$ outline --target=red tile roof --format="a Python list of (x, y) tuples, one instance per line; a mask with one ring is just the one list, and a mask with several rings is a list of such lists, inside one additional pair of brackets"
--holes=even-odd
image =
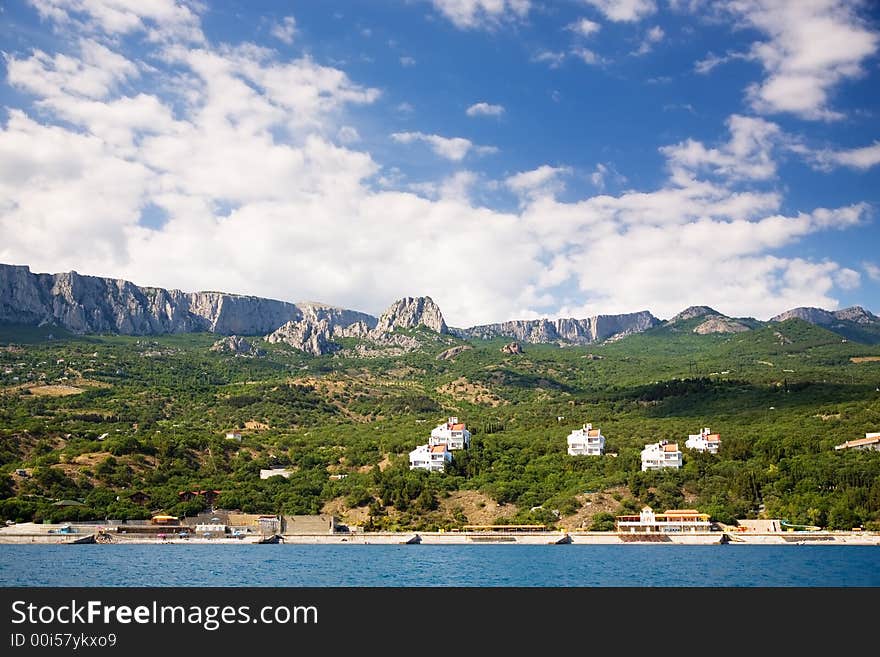
[(880, 442), (880, 435), (875, 437), (868, 437), (845, 442), (840, 447), (855, 447), (864, 445), (868, 445)]
[(678, 447), (677, 443), (670, 443), (672, 444), (667, 444), (663, 446), (663, 451), (666, 452), (676, 452), (678, 451)]

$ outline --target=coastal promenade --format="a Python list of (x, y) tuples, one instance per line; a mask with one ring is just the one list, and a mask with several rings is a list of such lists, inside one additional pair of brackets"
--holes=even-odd
[(204, 537), (194, 535), (184, 538), (172, 532), (165, 534), (147, 534), (120, 532), (115, 526), (78, 524), (74, 526), (26, 523), (0, 528), (0, 544), (87, 544), (251, 544), (270, 542), (304, 545), (359, 545), (420, 544), (431, 545), (500, 544), (523, 545), (605, 545), (609, 544), (706, 545), (720, 544), (739, 545), (880, 545), (880, 534), (875, 532), (819, 531), (747, 532), (714, 531), (710, 532), (629, 533), (574, 531), (459, 531), (437, 532), (338, 532), (332, 533), (261, 535), (256, 533), (238, 537), (227, 536)]

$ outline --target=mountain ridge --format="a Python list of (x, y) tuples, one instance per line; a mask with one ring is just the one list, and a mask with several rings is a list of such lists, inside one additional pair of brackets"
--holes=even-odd
[(448, 327), (437, 304), (429, 296), (404, 297), (393, 302), (380, 317), (316, 301), (294, 303), (256, 296), (212, 291), (189, 292), (135, 284), (126, 280), (84, 275), (74, 271), (52, 274), (31, 272), (29, 265), (0, 264), (0, 321), (37, 326), (55, 325), (77, 333), (116, 333), (126, 335), (156, 335), (176, 333), (207, 332), (230, 336), (262, 336), (267, 342), (283, 342), (317, 356), (339, 349), (334, 339), (352, 337), (400, 348), (414, 348), (417, 339), (388, 341), (388, 335), (399, 328), (407, 329), (421, 326), (437, 334), (466, 339), (509, 338), (529, 344), (551, 343), (581, 345), (613, 340), (654, 328), (704, 320), (692, 328), (694, 333), (737, 333), (795, 317), (859, 340), (880, 343), (880, 318), (859, 305), (833, 311), (809, 307), (792, 308), (763, 322), (749, 318), (731, 318), (708, 306), (690, 306), (669, 320), (660, 320), (647, 310), (618, 314), (600, 314), (584, 318), (511, 320), (462, 328)]

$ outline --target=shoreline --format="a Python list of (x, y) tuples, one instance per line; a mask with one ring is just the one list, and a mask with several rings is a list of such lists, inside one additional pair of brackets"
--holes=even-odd
[(29, 524), (26, 528), (14, 526), (0, 529), (0, 545), (19, 544), (49, 545), (72, 544), (127, 545), (252, 545), (263, 543), (302, 545), (582, 545), (831, 545), (863, 545), (880, 546), (880, 532), (817, 531), (761, 532), (738, 532), (630, 533), (575, 531), (543, 531), (399, 532), (364, 532), (307, 534), (249, 535), (242, 537), (159, 537), (136, 533), (106, 532), (99, 526), (78, 527), (75, 533), (49, 533), (54, 527)]

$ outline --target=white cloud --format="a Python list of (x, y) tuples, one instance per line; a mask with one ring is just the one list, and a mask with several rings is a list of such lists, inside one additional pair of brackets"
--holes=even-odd
[(360, 135), (354, 126), (341, 126), (337, 133), (337, 139), (343, 144), (352, 144), (360, 141), (361, 139)]
[(417, 62), (414, 57), (408, 56), (401, 56), (399, 59), (400, 65), (406, 67), (410, 67), (415, 66)]
[(460, 161), (471, 152), (481, 155), (495, 153), (498, 149), (491, 146), (479, 146), (467, 139), (459, 137), (450, 138), (437, 135), (418, 132), (398, 132), (391, 135), (391, 139), (399, 143), (408, 144), (416, 142), (422, 142), (428, 144), (437, 155), (453, 161)]
[(747, 96), (754, 110), (765, 113), (790, 113), (806, 119), (834, 120), (842, 118), (842, 113), (829, 107), (832, 92), (844, 80), (856, 78), (862, 74), (862, 62), (877, 51), (880, 36), (856, 13), (861, 4), (842, 0), (733, 0), (724, 7), (741, 21), (765, 34), (769, 39), (753, 44), (750, 56), (761, 63), (766, 73), (765, 79), (748, 87)]
[(11, 56), (6, 56), (9, 83), (33, 94), (45, 96), (66, 93), (82, 97), (96, 99), (104, 98), (121, 83), (127, 79), (138, 75), (138, 69), (134, 63), (93, 40), (83, 39), (78, 43), (79, 57), (61, 54), (53, 56), (37, 49), (29, 59), (17, 59)]
[(396, 107), (397, 111), (403, 114), (409, 114), (415, 111), (415, 107), (411, 103), (407, 102), (400, 102)]
[(531, 7), (531, 0), (432, 0), (435, 8), (458, 28), (465, 29), (495, 27), (502, 23), (526, 18)]
[(605, 190), (607, 180), (609, 179), (616, 184), (623, 184), (627, 182), (626, 177), (621, 174), (612, 166), (601, 163), (597, 163), (595, 168), (589, 175), (589, 179), (593, 186), (601, 192)]
[[(62, 66), (55, 51), (7, 61), (31, 63), (15, 72), (18, 87), (34, 95), (39, 110), (31, 115), (12, 106), (0, 131), (0, 262), (28, 263), (35, 271), (77, 271), (186, 290), (217, 289), (291, 300), (315, 299), (376, 313), (402, 295), (431, 294), (452, 325), (463, 326), (518, 317), (586, 315), (647, 309), (667, 317), (690, 304), (709, 303), (733, 314), (765, 318), (798, 304), (837, 307), (836, 291), (858, 285), (859, 274), (837, 263), (777, 255), (808, 236), (859, 225), (869, 213), (866, 205), (784, 212), (781, 192), (742, 191), (735, 182), (773, 179), (772, 147), (782, 138), (772, 122), (731, 116), (729, 140), (714, 145), (686, 139), (665, 149), (671, 176), (652, 188), (583, 196), (576, 202), (558, 200), (567, 180), (578, 179), (570, 167), (544, 165), (510, 175), (500, 183), (521, 200), (515, 211), (506, 212), (474, 201), (492, 183), (473, 171), (458, 171), (405, 192), (406, 172), (381, 166), (366, 149), (355, 149), (354, 109), (377, 100), (379, 92), (350, 79), (342, 70), (244, 43), (234, 47), (192, 43), (183, 36), (160, 47), (172, 77), (160, 96), (124, 63), (136, 60), (123, 39), (104, 42), (117, 71), (104, 77), (89, 71), (88, 51), (59, 38), (59, 46), (72, 60)], [(400, 132), (398, 141), (423, 143), (454, 162), (489, 149), (462, 138)], [(607, 161), (585, 175), (607, 187), (619, 175)], [(164, 225), (144, 227), (145, 209), (155, 207), (168, 215)], [(438, 254), (453, 253), (466, 267), (434, 267)], [(59, 78), (53, 87), (40, 82), (44, 72)], [(71, 21), (66, 13), (49, 21)]]
[(705, 75), (709, 73), (718, 66), (734, 60), (753, 60), (754, 58), (751, 54), (732, 51), (728, 51), (725, 55), (719, 56), (712, 52), (707, 53), (704, 59), (697, 61), (694, 66), (695, 72)]
[(563, 52), (545, 50), (537, 53), (531, 58), (531, 61), (543, 63), (547, 64), (551, 68), (558, 68), (565, 61), (566, 54)]
[(862, 265), (865, 271), (871, 280), (878, 282), (880, 282), (880, 267), (875, 263), (866, 261), (862, 263)]
[(287, 16), (282, 19), (282, 21), (273, 25), (270, 32), (276, 38), (289, 45), (293, 43), (296, 32), (296, 21), (294, 16)]
[(505, 108), (498, 104), (492, 104), (484, 102), (479, 102), (472, 105), (466, 109), (466, 115), (470, 117), (485, 116), (500, 116), (505, 112)]
[(592, 65), (599, 65), (605, 62), (596, 52), (589, 49), (581, 47), (577, 47), (570, 50), (571, 54), (587, 64)]
[(565, 184), (559, 179), (565, 175), (571, 175), (571, 167), (554, 167), (547, 165), (543, 165), (533, 170), (521, 172), (510, 176), (505, 179), (506, 186), (523, 198), (550, 196), (563, 190)]
[(598, 23), (585, 18), (580, 19), (567, 25), (565, 29), (569, 30), (580, 36), (587, 37), (591, 36), (601, 30), (601, 25)]
[(674, 175), (687, 177), (706, 171), (726, 178), (737, 179), (765, 180), (776, 176), (776, 164), (772, 156), (772, 150), (781, 137), (781, 131), (777, 125), (759, 118), (734, 115), (728, 119), (727, 124), (731, 135), (729, 141), (718, 148), (708, 148), (701, 142), (689, 139), (681, 143), (661, 148)]
[(595, 187), (601, 191), (604, 190), (605, 184), (605, 177), (607, 173), (607, 169), (602, 163), (597, 163), (596, 168), (590, 175), (590, 180)]
[(619, 22), (634, 22), (642, 19), (655, 13), (657, 9), (656, 4), (653, 0), (582, 0), (598, 10), (609, 20)]
[(142, 32), (152, 41), (182, 40), (192, 42), (204, 42), (204, 37), (201, 30), (199, 17), (192, 7), (195, 3), (180, 2), (176, 0), (152, 0), (148, 3), (141, 0), (28, 0), (37, 10), (42, 18), (53, 21), (59, 28), (72, 29), (79, 32), (98, 32), (110, 35), (123, 35)]
[(665, 34), (660, 26), (655, 26), (649, 29), (638, 49), (631, 54), (638, 56), (644, 55), (652, 51), (654, 46), (664, 39)]
[(863, 171), (880, 164), (880, 141), (869, 146), (842, 150), (824, 149), (816, 151), (809, 151), (805, 153), (818, 169), (829, 170), (836, 167), (843, 166)]

